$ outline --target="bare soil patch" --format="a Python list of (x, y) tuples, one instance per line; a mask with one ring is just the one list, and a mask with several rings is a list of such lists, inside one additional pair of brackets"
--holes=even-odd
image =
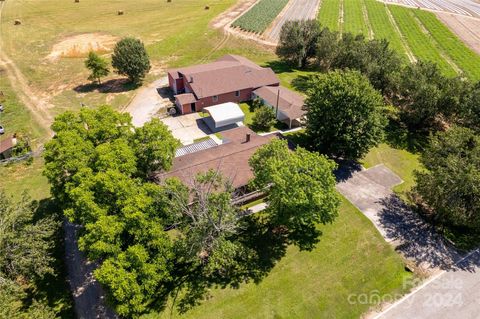
[(80, 34), (68, 37), (57, 43), (53, 47), (51, 53), (46, 57), (50, 61), (55, 61), (61, 58), (78, 58), (87, 56), (90, 51), (93, 51), (101, 54), (111, 52), (118, 39), (117, 37), (111, 35), (98, 33), (89, 33), (85, 34)]
[(476, 52), (480, 55), (480, 20), (478, 19), (463, 16), (444, 13), (436, 13), (437, 17), (467, 45)]

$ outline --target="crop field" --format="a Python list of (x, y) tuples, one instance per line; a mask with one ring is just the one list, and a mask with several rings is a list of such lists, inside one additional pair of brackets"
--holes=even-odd
[(365, 4), (367, 9), (368, 17), (374, 36), (379, 39), (388, 39), (392, 48), (398, 52), (401, 52), (402, 54), (406, 54), (406, 50), (404, 45), (402, 44), (402, 40), (400, 35), (392, 24), (388, 15), (386, 6), (382, 3), (378, 1), (374, 0), (365, 0)]
[(369, 34), (368, 25), (365, 20), (362, 8), (363, 1), (355, 0), (343, 0), (343, 9), (344, 13), (343, 18), (343, 32), (348, 32), (354, 34), (363, 33), (367, 38)]
[(247, 12), (238, 19), (231, 25), (234, 27), (238, 27), (243, 30), (258, 33), (263, 33), (267, 28), (283, 9), (288, 2), (288, 0), (261, 0)]
[(400, 30), (404, 36), (410, 48), (415, 56), (419, 59), (429, 61), (436, 62), (440, 68), (446, 75), (453, 76), (458, 75), (454, 69), (441, 55), (437, 47), (438, 44), (425, 33), (415, 19), (414, 12), (410, 9), (398, 6), (390, 6), (390, 10)]
[[(451, 32), (433, 13), (416, 9), (393, 5), (386, 5), (374, 0), (343, 0), (343, 26), (339, 21), (340, 14), (335, 13), (336, 9), (340, 10), (342, 0), (323, 0), (320, 9), (318, 18), (321, 24), (333, 29), (356, 34), (363, 33), (368, 38), (370, 29), (375, 39), (388, 39), (392, 48), (409, 58), (434, 62), (438, 64), (443, 73), (448, 76), (455, 76), (462, 73), (474, 80), (480, 80), (480, 57)], [(333, 22), (337, 18), (337, 23)]]
[(340, 24), (339, 13), (340, 15), (340, 0), (323, 0), (318, 14), (318, 18), (322, 25), (329, 28), (333, 30), (339, 30)]
[(419, 10), (415, 10), (415, 14), (424, 26), (428, 29), (430, 34), (450, 57), (458, 67), (459, 67), (471, 78), (480, 79), (480, 56), (468, 48), (465, 48), (461, 40), (454, 34), (432, 14), (428, 12)]

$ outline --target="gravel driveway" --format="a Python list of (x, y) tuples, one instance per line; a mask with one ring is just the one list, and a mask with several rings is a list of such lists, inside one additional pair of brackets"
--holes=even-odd
[(158, 113), (162, 110), (167, 108), (173, 105), (168, 92), (168, 78), (165, 76), (155, 81), (144, 88), (140, 89), (133, 99), (126, 108), (125, 111), (130, 113), (132, 117), (132, 124), (137, 127), (142, 126)]

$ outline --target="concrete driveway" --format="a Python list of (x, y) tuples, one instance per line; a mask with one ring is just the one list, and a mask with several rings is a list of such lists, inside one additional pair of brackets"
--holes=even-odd
[(388, 243), (389, 241), (401, 255), (412, 262), (415, 266), (430, 274), (436, 272), (440, 269), (448, 269), (457, 261), (461, 259), (462, 255), (446, 242), (435, 230), (432, 226), (424, 221), (395, 195), (391, 189), (403, 181), (384, 165), (379, 165), (366, 170), (360, 170), (341, 180), (337, 185), (337, 190), (369, 218)]
[(192, 144), (195, 139), (203, 138), (212, 133), (208, 127), (204, 122), (198, 113), (193, 113), (191, 114), (182, 115), (176, 116), (172, 116), (162, 119), (161, 121), (168, 126), (171, 131), (173, 136), (181, 141), (182, 144), (185, 145)]

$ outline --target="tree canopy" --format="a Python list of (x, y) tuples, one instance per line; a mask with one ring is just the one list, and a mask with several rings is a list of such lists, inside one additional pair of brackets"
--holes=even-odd
[(337, 167), (334, 162), (319, 154), (310, 152), (302, 148), (298, 148), (294, 151), (289, 150), (287, 142), (283, 140), (275, 140), (261, 148), (249, 160), (255, 176), (252, 182), (255, 188), (264, 190), (267, 196), (267, 212), (270, 223), (276, 227), (284, 228), (290, 241), (305, 249), (311, 249), (319, 234), (316, 228), (317, 223), (331, 223), (337, 215), (339, 200), (335, 190), (335, 178), (332, 171)]
[(382, 140), (384, 127), (386, 123), (383, 100), (379, 92), (375, 90), (366, 78), (356, 71), (337, 71), (316, 76), (312, 80), (305, 105), (307, 110), (307, 120), (306, 131), (312, 143), (313, 148), (327, 155), (349, 159), (358, 159), (364, 156), (370, 148), (377, 145)]
[(280, 40), (276, 50), (277, 55), (294, 66), (301, 68), (306, 66), (309, 58), (311, 58), (315, 56), (317, 45), (317, 39), (320, 32), (320, 26), (316, 20), (296, 20), (292, 21), (287, 21), (282, 27), (280, 35)]
[(131, 82), (137, 84), (141, 83), (151, 67), (149, 58), (144, 45), (140, 40), (128, 37), (119, 41), (115, 46), (112, 58), (112, 65), (117, 72), (119, 74), (127, 76)]
[(478, 232), (480, 228), (480, 138), (475, 132), (467, 128), (454, 127), (433, 137), (419, 159), (426, 169), (416, 172), (416, 185), (415, 190), (430, 209), (436, 221), (442, 224), (450, 226), (469, 228)]

